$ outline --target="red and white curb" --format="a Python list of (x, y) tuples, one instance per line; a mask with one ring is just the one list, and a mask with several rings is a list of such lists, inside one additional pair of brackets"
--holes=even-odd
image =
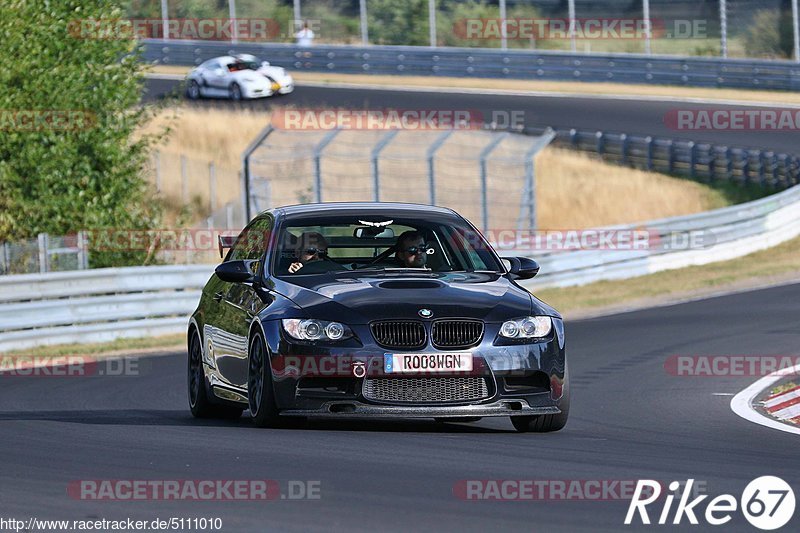
[(800, 385), (778, 394), (770, 395), (762, 404), (763, 406), (770, 415), (780, 420), (797, 424), (800, 423)]
[(800, 364), (794, 367), (782, 369), (760, 379), (733, 397), (730, 406), (734, 413), (751, 422), (785, 432), (800, 434), (800, 428), (791, 424), (800, 422), (800, 387), (795, 387), (779, 394), (771, 395), (761, 404), (771, 416), (766, 415), (756, 410), (754, 402), (764, 391), (788, 375), (800, 373)]

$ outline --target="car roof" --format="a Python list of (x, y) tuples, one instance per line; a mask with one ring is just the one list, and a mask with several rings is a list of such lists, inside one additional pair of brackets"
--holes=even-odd
[(449, 208), (424, 204), (392, 202), (331, 202), (329, 203), (317, 203), (301, 204), (278, 207), (271, 211), (277, 216), (283, 218), (292, 218), (307, 215), (318, 215), (322, 216), (331, 214), (350, 215), (358, 215), (375, 214), (397, 216), (417, 216), (423, 214), (433, 215), (456, 216), (461, 217), (456, 212)]

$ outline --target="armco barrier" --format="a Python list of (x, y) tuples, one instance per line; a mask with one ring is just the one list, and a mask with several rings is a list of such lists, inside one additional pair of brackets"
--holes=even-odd
[(171, 266), (113, 268), (41, 274), (12, 275), (0, 277), (0, 352), (16, 349), (24, 349), (42, 345), (102, 342), (117, 338), (161, 335), (185, 331), (188, 323), (187, 317), (199, 302), (200, 291), (213, 270), (213, 265)]
[[(119, 268), (43, 274), (13, 275), (0, 278), (0, 352), (51, 344), (107, 341), (115, 338), (151, 336), (185, 331), (189, 315), (197, 305), (201, 288), (212, 271), (212, 265)], [(576, 285), (602, 280), (634, 277), (664, 270), (735, 258), (781, 243), (800, 235), (800, 185), (756, 201), (698, 214), (614, 227), (618, 229), (642, 228), (668, 243), (671, 235), (687, 232), (700, 232), (708, 247), (670, 249), (619, 250), (540, 251), (510, 246), (499, 249), (501, 255), (525, 255), (533, 257), (541, 263), (541, 274), (523, 285), (532, 289)]]
[(728, 59), (678, 56), (651, 56), (635, 54), (576, 54), (552, 51), (506, 50), (478, 48), (441, 48), (394, 46), (324, 46), (304, 47), (288, 44), (262, 43), (227, 43), (204, 41), (167, 41), (147, 39), (142, 41), (144, 58), (147, 62), (168, 65), (195, 65), (216, 56), (238, 53), (249, 53), (294, 71), (427, 76), (438, 76), (605, 82), (783, 90), (800, 90), (800, 65), (790, 61), (776, 60)]

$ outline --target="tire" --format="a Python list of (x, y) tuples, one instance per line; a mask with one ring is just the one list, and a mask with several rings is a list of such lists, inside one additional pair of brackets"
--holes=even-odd
[(241, 416), (243, 409), (213, 404), (209, 399), (206, 381), (203, 369), (201, 341), (196, 330), (192, 330), (189, 341), (188, 362), (187, 367), (188, 395), (190, 410), (194, 418), (212, 418), (235, 419)]
[(187, 93), (186, 91), (187, 97), (191, 100), (198, 100), (201, 96), (201, 92), (199, 84), (195, 80), (191, 80), (187, 88)]
[(229, 89), (229, 96), (231, 100), (236, 101), (242, 101), (242, 94), (240, 86), (236, 83), (232, 83)]
[(564, 428), (567, 422), (569, 414), (570, 395), (569, 386), (569, 377), (568, 370), (565, 370), (565, 379), (562, 398), (559, 403), (560, 413), (551, 415), (523, 416), (518, 416), (510, 417), (514, 428), (519, 432), (537, 432), (541, 433), (558, 431)]
[(258, 333), (251, 339), (248, 357), (248, 400), (253, 423), (258, 427), (278, 427), (280, 423), (279, 414), (275, 400), (268, 352), (263, 337)]

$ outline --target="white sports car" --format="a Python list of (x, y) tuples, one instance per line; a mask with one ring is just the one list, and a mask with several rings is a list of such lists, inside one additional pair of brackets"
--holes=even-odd
[(197, 99), (203, 97), (225, 97), (235, 100), (269, 97), (276, 93), (281, 94), (288, 94), (294, 90), (294, 84), (292, 76), (282, 67), (272, 66), (266, 61), (261, 62), (254, 56), (246, 54), (234, 56), (223, 56), (211, 59), (192, 69), (187, 77), (187, 96), (191, 99)]

